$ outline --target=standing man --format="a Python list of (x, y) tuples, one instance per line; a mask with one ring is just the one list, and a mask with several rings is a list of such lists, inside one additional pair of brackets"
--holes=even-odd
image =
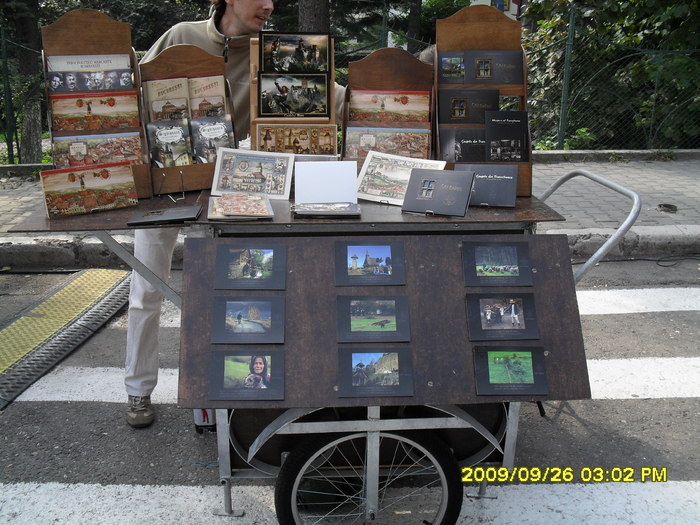
[[(234, 130), (238, 139), (249, 135), (250, 117), (249, 79), (250, 75), (250, 38), (257, 35), (273, 11), (273, 0), (212, 0), (212, 15), (207, 21), (185, 22), (177, 24), (167, 31), (149, 50), (143, 57), (142, 62), (150, 61), (166, 48), (176, 44), (189, 44), (198, 46), (212, 55), (223, 56), (225, 61), (225, 74), (230, 84), (233, 104)], [(155, 418), (150, 396), (157, 383), (159, 361), (158, 356), (158, 341), (159, 321), (163, 295), (135, 271), (132, 275), (129, 303), (125, 373), (125, 385), (128, 396), (127, 423), (133, 427), (146, 427), (152, 424)], [(163, 280), (167, 282), (170, 271), (172, 256), (179, 232), (179, 228), (159, 228), (155, 229), (139, 229), (135, 230), (134, 255)]]
[[(226, 77), (230, 85), (233, 108), (234, 133), (238, 139), (246, 138), (250, 133), (250, 38), (257, 35), (263, 28), (274, 8), (273, 0), (212, 0), (212, 14), (208, 20), (176, 24), (161, 37), (143, 57), (142, 62), (152, 60), (164, 49), (177, 44), (195, 45), (213, 55), (224, 57)], [(125, 385), (128, 397), (127, 422), (133, 427), (147, 427), (153, 423), (155, 416), (150, 397), (156, 385), (159, 365), (158, 352), (158, 340), (159, 322), (163, 295), (135, 271), (132, 275), (129, 303), (125, 373)], [(178, 228), (135, 229), (134, 255), (164, 281), (168, 281), (173, 253), (179, 232)], [(344, 87), (335, 84), (337, 118), (341, 122), (345, 92)]]

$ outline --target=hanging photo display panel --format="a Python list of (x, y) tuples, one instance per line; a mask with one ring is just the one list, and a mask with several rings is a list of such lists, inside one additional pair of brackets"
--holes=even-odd
[(466, 286), (527, 286), (533, 284), (532, 271), (529, 255), (529, 246), (527, 242), (519, 241), (505, 242), (471, 241), (462, 242), (462, 259)]
[(381, 241), (363, 242), (360, 238), (356, 241), (336, 241), (335, 249), (336, 286), (344, 286), (391, 285), (400, 285), (405, 284), (405, 259), (403, 243), (396, 241), (379, 242)]
[(258, 83), (259, 87), (259, 95), (258, 108), (260, 117), (329, 117), (329, 101), (328, 76), (323, 74), (295, 74), (259, 73)]
[(399, 346), (389, 349), (385, 348), (361, 347), (344, 347), (339, 349), (338, 366), (338, 391), (340, 397), (372, 397), (395, 396), (413, 396), (413, 372), (411, 359), (410, 346)]
[(218, 289), (284, 289), (286, 273), (286, 246), (272, 243), (261, 243), (260, 240), (248, 242), (222, 243), (217, 245), (216, 258), (216, 269), (214, 287)]
[(391, 341), (410, 341), (410, 333), (408, 299), (404, 296), (338, 296), (337, 301), (337, 326), (339, 342), (368, 342)]
[(328, 34), (318, 33), (283, 33), (262, 31), (260, 35), (260, 71), (267, 73), (327, 73), (329, 69), (329, 47), (330, 38)]
[(253, 297), (247, 296), (233, 297), (215, 296), (213, 300), (211, 343), (284, 343), (285, 304), (283, 296), (275, 296)]
[(209, 379), (209, 400), (279, 400), (284, 399), (285, 356), (283, 351), (270, 350), (266, 348), (257, 348), (250, 351), (213, 351), (210, 356)]
[(544, 395), (548, 394), (545, 360), (548, 353), (542, 348), (503, 346), (478, 347), (474, 347), (474, 360), (477, 395)]
[(470, 340), (497, 340), (538, 339), (539, 335), (533, 293), (501, 292), (489, 294), (467, 294), (466, 299), (468, 327)]

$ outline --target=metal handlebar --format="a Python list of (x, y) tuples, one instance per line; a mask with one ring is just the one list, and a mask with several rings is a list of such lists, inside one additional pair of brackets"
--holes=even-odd
[(631, 199), (633, 202), (632, 208), (627, 217), (617, 229), (615, 233), (608, 238), (605, 242), (584, 264), (574, 275), (575, 282), (578, 283), (589, 269), (602, 259), (624, 236), (629, 230), (636, 220), (641, 210), (641, 200), (638, 194), (614, 182), (608, 180), (598, 175), (583, 169), (577, 169), (563, 176), (553, 183), (538, 199), (544, 201), (566, 182), (571, 179), (578, 176), (583, 176), (606, 187), (615, 191)]

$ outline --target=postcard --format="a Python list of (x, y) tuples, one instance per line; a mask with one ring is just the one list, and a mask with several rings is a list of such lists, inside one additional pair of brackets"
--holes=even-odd
[(133, 89), (132, 71), (130, 67), (125, 69), (85, 72), (61, 72), (55, 71), (46, 73), (47, 84), (47, 88), (50, 93), (59, 92), (68, 92), (87, 91), (129, 89)]
[(528, 242), (508, 240), (499, 241), (465, 240), (462, 244), (462, 256), (465, 280), (465, 286), (527, 286), (533, 284), (533, 279), (529, 256), (529, 247)]
[(214, 117), (197, 117), (190, 120), (191, 135), (196, 163), (214, 163), (216, 160), (218, 148), (233, 148), (235, 144), (233, 126), (230, 115), (226, 115)]
[(248, 241), (237, 240), (218, 243), (216, 251), (216, 270), (214, 284), (215, 289), (284, 289), (286, 278), (286, 246), (272, 242)]
[(438, 84), (461, 84), (465, 83), (464, 53), (460, 51), (461, 52), (438, 52)]
[(438, 95), (438, 120), (440, 124), (459, 124), (463, 123), (476, 124), (485, 124), (485, 111), (497, 111), (499, 107), (499, 93), (498, 89), (475, 88), (471, 89), (449, 88), (440, 88)]
[(340, 397), (373, 397), (396, 396), (413, 396), (413, 376), (410, 347), (405, 346), (398, 346), (390, 349), (349, 347), (339, 348), (338, 367), (338, 389)]
[(129, 91), (90, 93), (60, 94), (49, 95), (49, 102), (51, 110), (52, 131), (88, 131), (140, 127), (139, 109), (136, 91)]
[(72, 166), (89, 165), (128, 161), (134, 164), (143, 164), (142, 138), (139, 132), (126, 132), (122, 133), (91, 135), (84, 135), (60, 137), (53, 137), (53, 161), (56, 168), (64, 168)]
[(149, 144), (149, 152), (152, 166), (160, 168), (165, 168), (175, 166), (191, 165), (193, 161), (192, 147), (187, 120), (183, 119), (178, 121), (157, 121), (149, 122), (146, 126)]
[(474, 360), (477, 395), (499, 395), (503, 396), (518, 395), (547, 395), (548, 391), (545, 362), (548, 353), (542, 347), (529, 347), (495, 346), (484, 347), (476, 346), (474, 350)]
[(295, 162), (294, 175), (295, 186), (294, 199), (296, 204), (346, 202), (357, 203), (356, 181), (357, 177), (357, 163), (353, 161), (322, 161), (318, 162)]
[(238, 220), (263, 219), (270, 219), (274, 217), (274, 213), (269, 199), (266, 194), (262, 193), (238, 192), (226, 192), (219, 196), (209, 196), (208, 220), (227, 220), (231, 221)]
[(403, 202), (412, 168), (444, 169), (445, 161), (418, 159), (381, 153), (373, 151), (369, 151), (358, 177), (358, 197), (365, 200), (401, 206)]
[(295, 74), (259, 73), (259, 99), (258, 108), (260, 117), (329, 117), (328, 88), (328, 75), (314, 74)]
[(189, 104), (192, 118), (222, 116), (227, 113), (226, 96), (226, 81), (223, 75), (215, 75), (213, 76), (188, 78)]
[(257, 149), (261, 151), (272, 152), (291, 153), (297, 155), (334, 155), (337, 151), (337, 125), (281, 124), (275, 123), (273, 124), (257, 124)]
[(215, 351), (211, 353), (209, 373), (209, 400), (280, 400), (284, 398), (285, 359), (284, 352), (262, 347), (253, 351)]
[(405, 284), (405, 263), (404, 246), (401, 241), (383, 241), (374, 239), (363, 242), (363, 238), (352, 241), (337, 241), (335, 247), (336, 286), (398, 285)]
[(366, 122), (430, 122), (430, 91), (385, 91), (351, 90), (349, 99), (348, 120)]
[(312, 33), (282, 33), (262, 31), (260, 35), (260, 71), (264, 72), (285, 73), (327, 73), (329, 69), (329, 35)]
[(189, 113), (188, 98), (171, 98), (166, 100), (155, 100), (150, 102), (149, 109), (149, 119), (151, 122), (160, 121), (179, 120), (188, 119)]
[(218, 152), (211, 194), (217, 196), (229, 191), (241, 191), (255, 193), (266, 193), (270, 199), (289, 199), (294, 161), (294, 154), (220, 148)]
[(131, 62), (128, 54), (103, 54), (101, 55), (60, 55), (46, 56), (46, 61), (47, 71), (52, 72), (87, 72), (125, 69), (131, 69)]
[(538, 339), (539, 334), (533, 294), (512, 293), (502, 292), (490, 294), (467, 294), (466, 301), (470, 340), (476, 340)]
[(391, 128), (347, 127), (345, 131), (345, 157), (364, 160), (370, 150), (390, 154), (414, 158), (429, 159), (430, 155), (431, 133), (429, 129)]
[(524, 83), (523, 66), (523, 54), (521, 50), (469, 50), (464, 52), (465, 78), (464, 84), (520, 84)]
[(47, 213), (49, 219), (69, 215), (84, 214), (132, 206), (138, 204), (138, 199), (130, 162), (125, 162), (49, 170), (40, 172), (41, 181)]
[(251, 343), (284, 343), (285, 304), (283, 296), (272, 296), (256, 297), (242, 296), (238, 297), (216, 296), (213, 299), (213, 306), (211, 342), (216, 343), (242, 344)]

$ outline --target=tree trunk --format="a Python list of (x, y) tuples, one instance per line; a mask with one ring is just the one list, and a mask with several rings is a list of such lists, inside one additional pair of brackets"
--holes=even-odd
[(15, 97), (15, 108), (19, 111), (20, 131), (20, 154), (22, 163), (40, 163), (42, 158), (41, 149), (41, 134), (42, 130), (41, 105), (43, 94), (41, 87), (42, 76), (40, 28), (38, 19), (39, 7), (38, 0), (27, 0), (6, 7), (7, 20), (12, 24), (15, 41), (22, 45), (17, 47), (18, 70), (23, 86), (23, 90), (20, 101)]
[(325, 0), (299, 0), (299, 28), (300, 32), (328, 33), (330, 29), (329, 1)]
[(421, 24), (421, 18), (422, 0), (411, 0), (409, 12), (407, 34), (408, 38), (407, 47), (407, 51), (411, 53), (415, 53), (422, 50), (422, 44), (416, 40), (420, 34)]
[(20, 132), (20, 149), (22, 162), (26, 164), (34, 164), (41, 163), (42, 159), (42, 139), (41, 135), (42, 129), (42, 117), (41, 102), (38, 100), (31, 100), (23, 106), (23, 115)]

